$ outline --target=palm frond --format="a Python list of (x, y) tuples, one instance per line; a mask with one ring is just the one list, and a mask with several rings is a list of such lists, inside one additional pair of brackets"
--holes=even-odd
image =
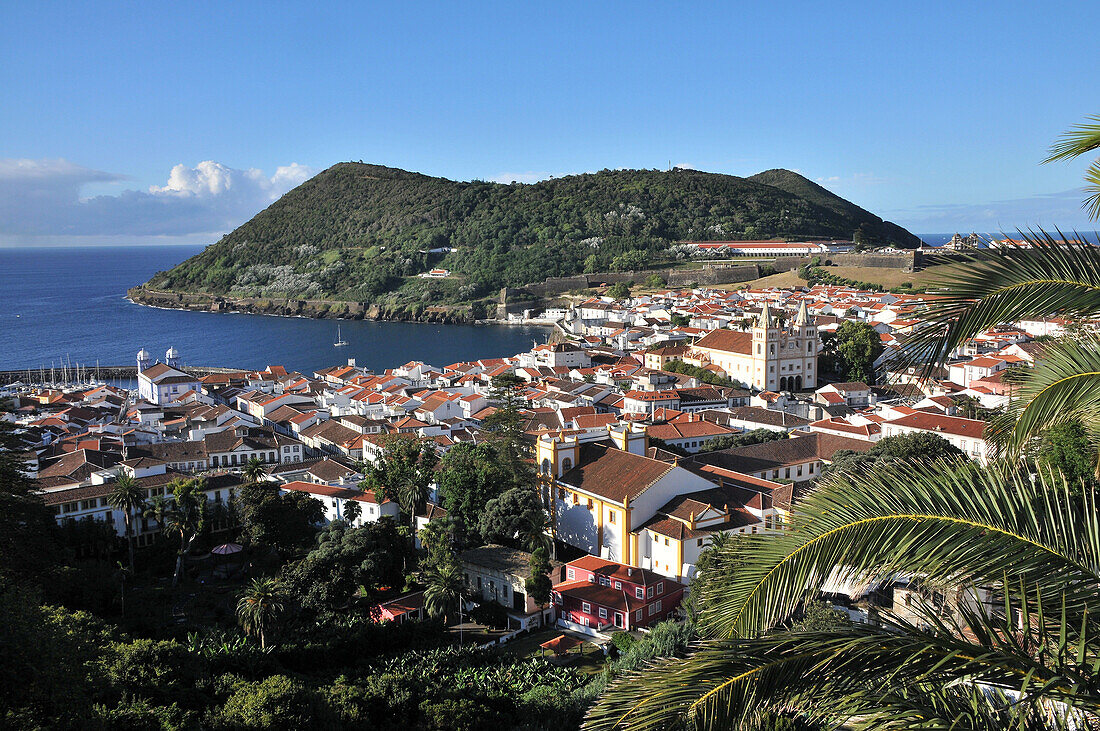
[(896, 619), (882, 627), (852, 625), (822, 632), (782, 632), (754, 639), (715, 641), (699, 645), (688, 659), (664, 661), (642, 673), (622, 677), (612, 684), (587, 717), (586, 729), (749, 728), (763, 713), (795, 710), (812, 719), (855, 728), (1060, 728), (1067, 719), (1096, 718), (1100, 707), (1100, 685), (1093, 668), (1097, 652), (1096, 620), (1089, 619), (1076, 633), (1065, 616), (1052, 622), (1028, 622), (1028, 632), (1018, 632), (1019, 618), (1039, 604), (1036, 598), (1022, 605), (1006, 604), (1005, 611), (980, 602), (963, 607), (956, 621), (943, 621), (937, 611), (920, 615), (923, 627)]
[[(1100, 115), (1087, 117), (1086, 122), (1070, 129), (1050, 149), (1050, 153), (1043, 163), (1072, 159), (1096, 150), (1100, 150)], [(1100, 158), (1092, 163), (1086, 172), (1085, 178), (1088, 183), (1085, 190), (1089, 195), (1084, 202), (1084, 206), (1092, 219), (1100, 218)]]
[(1011, 415), (1014, 419), (1010, 430), (1005, 428), (1008, 422), (991, 424), (990, 437), (1008, 448), (1010, 454), (1017, 454), (1034, 438), (1047, 428), (1068, 421), (1080, 422), (1094, 434), (1100, 434), (1100, 336), (1090, 334), (1072, 338), (1064, 338), (1049, 344), (1036, 364), (1024, 374), (1017, 395), (1016, 407)]
[(789, 534), (740, 541), (717, 560), (719, 573), (724, 561), (737, 569), (727, 581), (704, 582), (700, 590), (703, 604), (700, 621), (711, 637), (752, 637), (775, 626), (792, 614), (807, 592), (816, 592), (829, 581), (868, 586), (898, 575), (915, 575), (944, 588), (968, 582), (1017, 582), (1022, 575), (1053, 591), (1064, 592), (1076, 611), (1100, 611), (1100, 526), (1091, 492), (1083, 497), (1084, 505), (1072, 499), (1064, 478), (1047, 474), (1034, 481), (1020, 469), (1004, 466), (984, 468), (968, 461), (887, 463), (858, 474), (830, 473), (805, 500)]
[(946, 361), (949, 355), (969, 338), (999, 324), (1025, 318), (1054, 316), (1085, 317), (1100, 313), (1100, 248), (1090, 245), (1086, 237), (1074, 235), (1079, 243), (1064, 244), (1065, 235), (1041, 232), (1020, 232), (1023, 244), (978, 251), (962, 255), (958, 264), (945, 267), (929, 290), (939, 295), (924, 316), (929, 325), (908, 339), (892, 365), (902, 368), (924, 363), (928, 368)]

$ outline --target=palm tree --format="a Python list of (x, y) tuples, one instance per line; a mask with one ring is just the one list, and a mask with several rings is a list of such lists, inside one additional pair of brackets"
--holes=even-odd
[(125, 473), (120, 473), (108, 497), (108, 502), (113, 508), (122, 511), (128, 547), (129, 570), (132, 574), (134, 570), (134, 538), (132, 528), (134, 513), (143, 511), (145, 507), (146, 493), (145, 489), (140, 486), (133, 477)]
[(524, 515), (519, 529), (518, 538), (527, 551), (533, 552), (543, 547), (549, 552), (552, 547), (552, 542), (548, 532), (549, 526), (548, 517), (543, 510), (529, 510)]
[(461, 569), (455, 560), (429, 567), (426, 577), (426, 586), (424, 594), (425, 607), (432, 618), (443, 616), (445, 624), (449, 624), (450, 611), (456, 608), (461, 600), (464, 581)]
[[(1067, 244), (1047, 232), (1022, 234), (1024, 242), (993, 250), (984, 250), (965, 255), (962, 264), (945, 268), (939, 279), (937, 293), (941, 295), (925, 315), (930, 325), (905, 343), (898, 365), (925, 364), (928, 369), (947, 360), (953, 351), (975, 335), (1000, 324), (1035, 317), (1089, 318), (1100, 314), (1100, 248), (1084, 244)], [(1062, 339), (1044, 345), (1043, 357), (1031, 369), (1024, 369), (1010, 416), (990, 422), (990, 436), (1006, 456), (1021, 454), (1043, 430), (1060, 422), (1079, 421), (1100, 434), (1100, 338), (1088, 333)]]
[(173, 577), (173, 586), (177, 586), (183, 571), (183, 561), (193, 542), (201, 532), (205, 524), (207, 502), (201, 479), (180, 479), (170, 483), (174, 499), (170, 503), (165, 517), (164, 530), (178, 536), (179, 544), (175, 569)]
[[(1087, 122), (1073, 128), (1051, 147), (1050, 154), (1043, 162), (1049, 162), (1073, 159), (1100, 149), (1100, 115), (1087, 117)], [(1100, 218), (1100, 157), (1088, 167), (1085, 176), (1087, 183), (1085, 190), (1089, 195), (1085, 201), (1085, 206), (1092, 219)]]
[(158, 530), (163, 534), (165, 531), (165, 527), (171, 507), (170, 503), (164, 495), (154, 495), (149, 500), (143, 512), (143, 517), (154, 520), (157, 524)]
[[(719, 552), (714, 570), (701, 577), (702, 609), (699, 626), (704, 639), (687, 658), (664, 660), (649, 670), (619, 677), (589, 713), (585, 729), (748, 728), (766, 713), (797, 713), (830, 728), (1097, 728), (1100, 723), (1100, 519), (1093, 492), (1075, 498), (1063, 476), (1046, 472), (1036, 476), (1016, 467), (946, 461), (883, 463), (857, 474), (831, 473), (803, 503), (789, 531), (779, 536), (743, 536)], [(844, 624), (820, 631), (784, 629), (804, 599), (815, 596), (828, 579), (865, 587), (899, 576), (919, 580), (927, 594), (947, 602), (918, 602), (910, 614), (900, 611), (884, 617), (883, 626)]]
[(258, 635), (261, 643), (261, 649), (266, 649), (266, 634), (282, 613), (284, 606), (281, 586), (276, 580), (268, 578), (255, 578), (245, 589), (240, 596), (237, 608), (237, 618), (243, 630), (249, 635)]
[(266, 472), (263, 461), (256, 456), (254, 454), (248, 461), (243, 472), (244, 476), (249, 482), (256, 483), (260, 482), (265, 476)]
[(427, 500), (430, 491), (429, 486), (423, 480), (412, 477), (409, 479), (403, 480), (397, 488), (397, 502), (409, 517), (412, 536), (416, 534), (416, 514), (418, 509)]
[(362, 515), (362, 508), (358, 500), (345, 500), (343, 515), (345, 521), (350, 525), (354, 525), (356, 520)]

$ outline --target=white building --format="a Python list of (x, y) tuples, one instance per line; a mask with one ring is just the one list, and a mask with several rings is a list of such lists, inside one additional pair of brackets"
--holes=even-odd
[(198, 378), (178, 369), (179, 353), (172, 347), (166, 353), (168, 362), (149, 366), (149, 354), (143, 348), (138, 354), (138, 384), (140, 397), (153, 404), (162, 405), (177, 401), (189, 392), (201, 393), (201, 383)]

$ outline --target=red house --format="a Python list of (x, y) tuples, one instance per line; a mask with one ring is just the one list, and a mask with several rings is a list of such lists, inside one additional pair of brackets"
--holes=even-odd
[(588, 633), (625, 630), (648, 626), (672, 616), (683, 598), (685, 585), (651, 571), (614, 562), (590, 555), (568, 563), (564, 568), (565, 580), (553, 587), (552, 595), (557, 611), (560, 625)]

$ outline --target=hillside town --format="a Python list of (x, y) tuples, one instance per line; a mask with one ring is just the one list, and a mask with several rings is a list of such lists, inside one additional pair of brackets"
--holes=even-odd
[[(244, 485), (260, 482), (281, 495), (300, 493), (320, 503), (321, 526), (341, 520), (356, 526), (387, 519), (417, 528), (407, 538), (422, 552), (425, 528), (446, 517), (455, 498), (431, 478), (422, 500), (405, 505), (369, 479), (400, 441), (424, 445), (438, 458), (497, 439), (494, 414), (513, 408), (545, 522), (540, 529), (553, 549), (551, 600), (539, 604), (526, 594), (531, 554), (513, 535), (461, 551), (466, 612), (485, 602), (500, 604), (515, 632), (548, 625), (598, 638), (680, 616), (680, 603), (697, 573), (701, 553), (721, 535), (780, 534), (795, 504), (839, 456), (868, 452), (882, 439), (919, 433), (942, 439), (978, 463), (990, 459), (984, 421), (1005, 407), (1012, 394), (1011, 373), (1040, 359), (1044, 340), (1065, 331), (1063, 320), (1025, 320), (969, 338), (929, 380), (910, 369), (890, 370), (891, 357), (922, 324), (928, 296), (822, 287), (667, 291), (621, 300), (599, 295), (539, 316), (557, 322), (547, 342), (512, 356), (446, 364), (411, 362), (373, 373), (351, 360), (305, 374), (272, 364), (261, 370), (192, 375), (175, 347), (158, 360), (143, 347), (137, 354), (138, 388), (132, 391), (112, 385), (62, 389), (11, 386), (6, 393), (28, 473), (59, 524), (98, 522), (124, 538), (129, 528), (138, 551), (156, 542), (166, 526), (147, 512), (127, 516), (110, 498), (120, 478), (135, 480), (149, 500), (172, 499), (172, 485), (200, 476), (213, 530), (230, 534), (238, 517), (232, 507)], [(424, 617), (423, 589), (386, 598), (379, 608), (381, 619), (398, 622)], [(837, 343), (855, 333), (865, 335), (862, 361), (843, 356)]]

